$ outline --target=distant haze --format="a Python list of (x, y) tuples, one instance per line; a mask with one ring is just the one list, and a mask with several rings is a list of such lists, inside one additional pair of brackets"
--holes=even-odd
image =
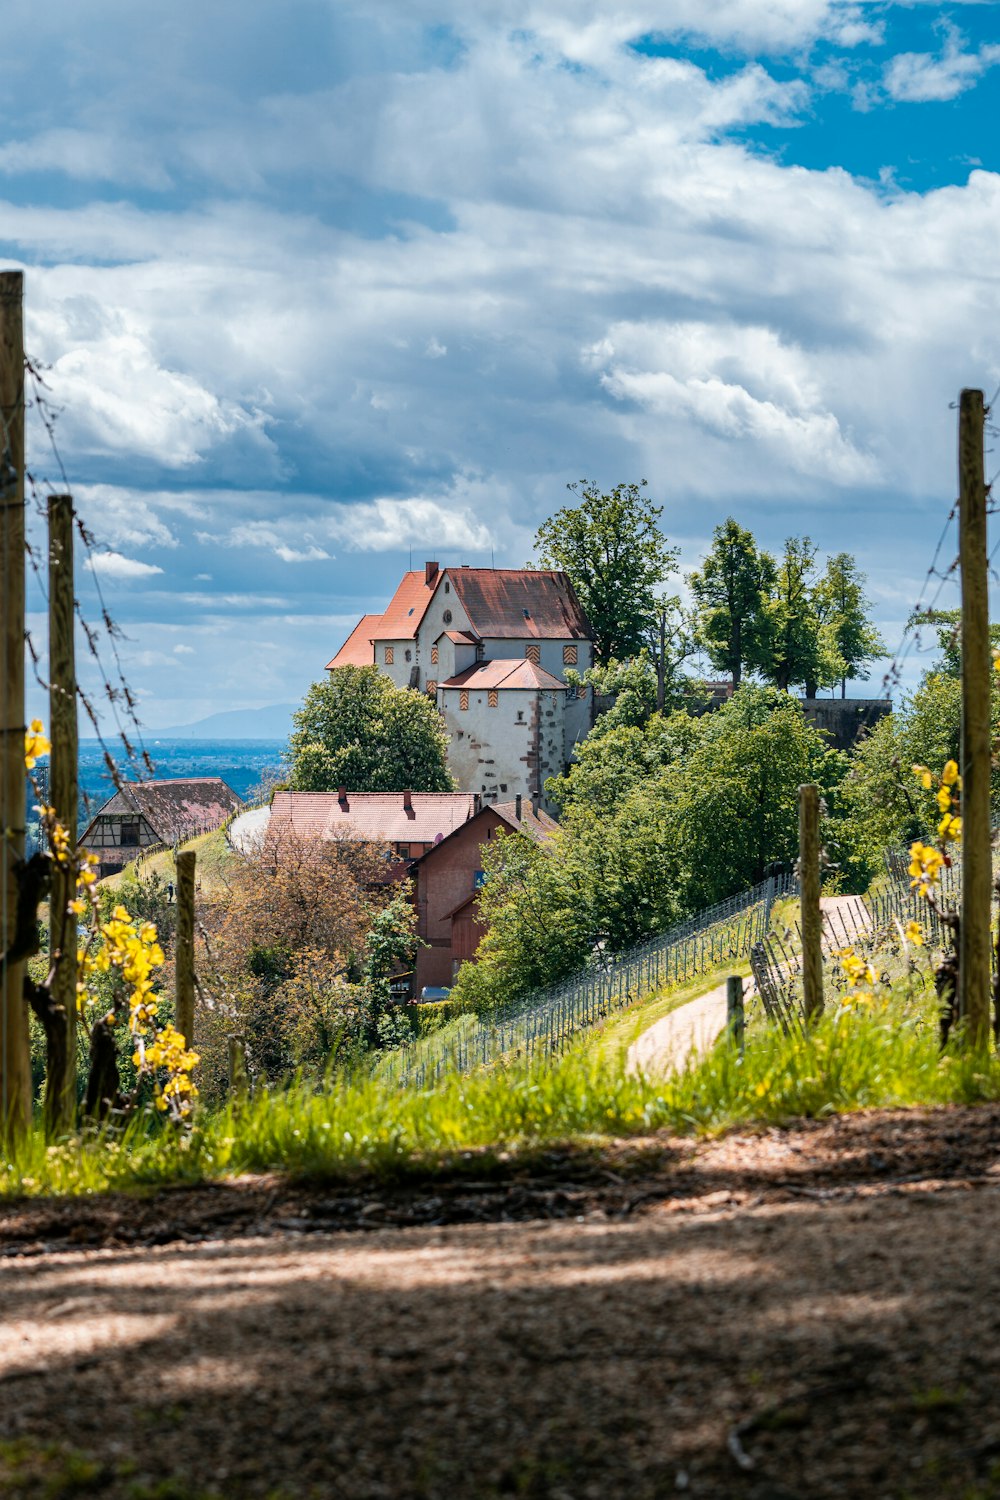
[(159, 729), (146, 729), (144, 738), (151, 743), (165, 739), (260, 740), (286, 740), (292, 731), (291, 716), (298, 704), (275, 704), (256, 709), (241, 709), (222, 711), (187, 724)]

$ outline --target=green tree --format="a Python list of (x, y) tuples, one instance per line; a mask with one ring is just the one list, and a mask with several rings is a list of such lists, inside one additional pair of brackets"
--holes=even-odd
[(309, 688), (302, 706), (293, 716), (294, 727), (287, 753), (289, 768), (288, 784), (293, 790), (312, 791), (333, 790), (342, 785), (354, 791), (450, 791), (455, 785), (445, 760), (448, 740), (442, 719), (427, 696), (405, 688), (397, 688), (374, 666), (338, 668)]
[(829, 558), (826, 569), (815, 590), (816, 607), (830, 652), (840, 658), (841, 698), (846, 697), (846, 680), (868, 680), (867, 665), (885, 652), (885, 644), (870, 618), (870, 604), (864, 592), (865, 577), (851, 553), (841, 552)]
[(690, 574), (689, 581), (697, 606), (696, 633), (714, 669), (730, 675), (734, 690), (739, 687), (744, 668), (752, 670), (760, 664), (765, 620), (765, 602), (776, 581), (777, 571), (774, 559), (767, 553), (758, 549), (753, 535), (730, 517), (714, 530), (712, 546), (701, 569)]
[(647, 482), (620, 484), (605, 494), (593, 482), (581, 481), (568, 486), (581, 503), (561, 509), (540, 527), (534, 540), (540, 566), (566, 571), (593, 630), (595, 657), (600, 665), (636, 656), (647, 641), (657, 615), (658, 589), (676, 564), (680, 552), (669, 545), (658, 524), (663, 511), (642, 493)]
[(764, 678), (786, 692), (795, 684), (803, 684), (806, 697), (815, 697), (818, 688), (831, 686), (840, 676), (840, 660), (824, 633), (816, 599), (815, 548), (808, 537), (787, 538), (773, 588), (767, 601), (761, 635), (759, 667)]

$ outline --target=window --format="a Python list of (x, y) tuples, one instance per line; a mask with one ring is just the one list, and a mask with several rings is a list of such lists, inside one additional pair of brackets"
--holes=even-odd
[(436, 697), (436, 695), (438, 684), (436, 680), (428, 680), (426, 690), (429, 696)]
[(488, 706), (491, 708), (498, 708), (498, 690), (494, 689), (490, 689), (488, 692)]
[(485, 883), (486, 878), (484, 870), (478, 870), (474, 872), (474, 890), (478, 890), (482, 888)]
[(139, 843), (139, 820), (123, 821), (120, 826), (120, 845), (124, 847), (137, 847)]
[(436, 645), (431, 648), (431, 662), (433, 665), (437, 665), (439, 661), (439, 649)]
[(460, 710), (468, 710), (469, 704), (469, 694), (468, 690), (460, 690), (460, 700), (459, 704)]
[(412, 652), (409, 648), (404, 651), (404, 658), (406, 663), (410, 663), (412, 660)]
[(394, 662), (394, 648), (390, 646), (385, 647), (384, 657), (386, 665), (392, 665)]
[(517, 723), (524, 723), (524, 710), (517, 710)]
[(570, 644), (563, 647), (563, 661), (564, 665), (569, 665), (576, 666), (578, 661), (578, 647), (574, 644)]
[(411, 857), (410, 850), (410, 846), (407, 844), (400, 843), (396, 845), (399, 856), (403, 860), (407, 860)]
[(453, 618), (451, 610), (447, 608), (443, 613), (442, 619), (445, 624), (451, 624)]
[(540, 663), (540, 646), (537, 644), (529, 644), (525, 650), (525, 656), (527, 660), (536, 664)]
[(450, 582), (446, 581), (444, 587), (444, 591), (446, 594), (450, 593)]

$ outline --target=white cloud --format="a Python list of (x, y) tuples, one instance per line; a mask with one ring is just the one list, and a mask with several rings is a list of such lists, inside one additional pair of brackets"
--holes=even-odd
[(136, 579), (149, 577), (164, 573), (161, 567), (124, 556), (116, 552), (93, 553), (88, 560), (87, 566), (96, 574), (114, 579)]
[(889, 96), (899, 102), (919, 102), (951, 100), (974, 85), (983, 73), (1000, 62), (1000, 45), (987, 45), (974, 52), (962, 51), (962, 37), (950, 27), (945, 46), (940, 56), (917, 53), (905, 53), (895, 56), (887, 66), (884, 75), (884, 83)]

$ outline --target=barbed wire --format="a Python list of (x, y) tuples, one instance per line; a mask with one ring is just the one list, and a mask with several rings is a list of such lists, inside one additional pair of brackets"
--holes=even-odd
[[(118, 643), (126, 638), (110, 612), (94, 561), (101, 554), (96, 536), (78, 513), (74, 516), (75, 528), (86, 554), (86, 565), (97, 600), (100, 622), (96, 626), (87, 617), (74, 589), (74, 612), (101, 685), (101, 696), (109, 706), (115, 733), (107, 737), (96, 703), (78, 680), (77, 698), (100, 746), (104, 764), (114, 787), (120, 790), (126, 778), (112, 747), (116, 740), (121, 745), (126, 765), (142, 777), (142, 773), (155, 774), (155, 766), (145, 746), (135, 696), (126, 679)], [(60, 411), (50, 399), (43, 364), (26, 356), (24, 366), (30, 393), (26, 392), (25, 409), (33, 411), (44, 429), (61, 484), (60, 492), (48, 476), (26, 468), (25, 481), (37, 517), (46, 523), (48, 496), (73, 491), (55, 432)], [(47, 601), (47, 571), (39, 549), (26, 538), (26, 554), (41, 595)], [(41, 673), (41, 655), (27, 627), (25, 637), (36, 683), (47, 693), (50, 686)], [(102, 651), (109, 647), (114, 666), (107, 668)], [(89, 812), (92, 799), (84, 792), (84, 805)]]

